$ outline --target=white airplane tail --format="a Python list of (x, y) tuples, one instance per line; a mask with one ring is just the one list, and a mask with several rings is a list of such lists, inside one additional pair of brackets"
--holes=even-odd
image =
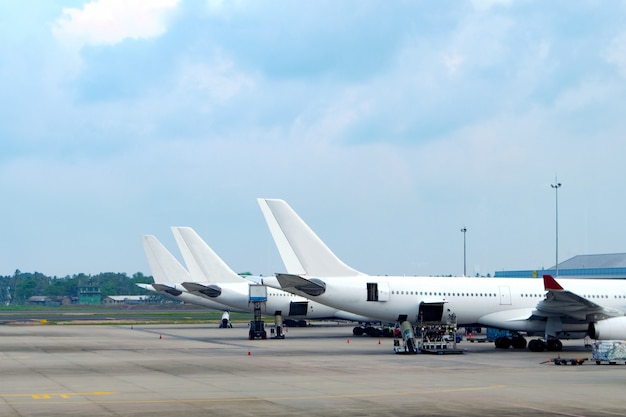
[(247, 282), (240, 276), (231, 269), (209, 246), (192, 228), (186, 227), (172, 227), (172, 231), (191, 275), (196, 282), (219, 283), (236, 283)]
[(178, 261), (158, 240), (155, 236), (149, 235), (145, 235), (141, 237), (142, 243), (153, 277), (155, 284), (179, 284), (190, 279), (189, 273)]
[(288, 273), (296, 275), (306, 275), (310, 277), (331, 277), (363, 275), (362, 273), (350, 267), (341, 261), (323, 242), (285, 201), (276, 199), (263, 199), (259, 198), (258, 202)]

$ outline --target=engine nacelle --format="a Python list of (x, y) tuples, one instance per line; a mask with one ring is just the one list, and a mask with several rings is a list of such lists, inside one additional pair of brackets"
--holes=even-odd
[(626, 316), (619, 317), (614, 317), (589, 324), (589, 336), (594, 339), (605, 340), (626, 340)]

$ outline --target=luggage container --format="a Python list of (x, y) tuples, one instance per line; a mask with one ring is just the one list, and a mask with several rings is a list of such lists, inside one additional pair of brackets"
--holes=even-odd
[(602, 341), (595, 341), (592, 345), (592, 360), (595, 360), (596, 364), (600, 364), (604, 363), (615, 364), (622, 362), (626, 363), (626, 341), (616, 340), (604, 340)]

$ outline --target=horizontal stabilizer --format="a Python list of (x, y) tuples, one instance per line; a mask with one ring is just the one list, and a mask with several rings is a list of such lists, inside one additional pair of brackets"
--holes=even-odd
[(222, 291), (218, 285), (205, 285), (193, 282), (185, 282), (181, 284), (188, 292), (194, 293), (199, 293), (206, 296), (213, 298), (220, 296)]
[(291, 288), (311, 296), (318, 296), (324, 293), (326, 289), (326, 286), (324, 282), (316, 278), (310, 279), (306, 279), (298, 275), (284, 274), (277, 274), (276, 277), (279, 283), (284, 290), (289, 291)]
[(151, 286), (159, 292), (163, 292), (169, 294), (173, 296), (178, 296), (182, 294), (182, 291), (170, 286), (162, 284), (155, 283)]

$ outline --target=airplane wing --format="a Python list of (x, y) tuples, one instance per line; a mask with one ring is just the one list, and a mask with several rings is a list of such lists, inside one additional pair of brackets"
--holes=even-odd
[(316, 278), (308, 279), (302, 277), (298, 275), (288, 274), (276, 274), (276, 277), (282, 289), (289, 291), (293, 289), (304, 293), (311, 296), (317, 296), (322, 294), (326, 291), (326, 286), (324, 282)]
[(181, 285), (189, 292), (205, 297), (214, 298), (220, 296), (222, 291), (218, 285), (204, 285), (200, 283), (192, 282), (183, 282)]
[(623, 316), (624, 312), (616, 309), (604, 307), (570, 291), (565, 289), (550, 275), (543, 275), (544, 287), (547, 292), (546, 298), (538, 303), (533, 313), (533, 317), (538, 318), (543, 318), (552, 316), (561, 316), (563, 319), (584, 322), (590, 322), (605, 319), (611, 317)]

